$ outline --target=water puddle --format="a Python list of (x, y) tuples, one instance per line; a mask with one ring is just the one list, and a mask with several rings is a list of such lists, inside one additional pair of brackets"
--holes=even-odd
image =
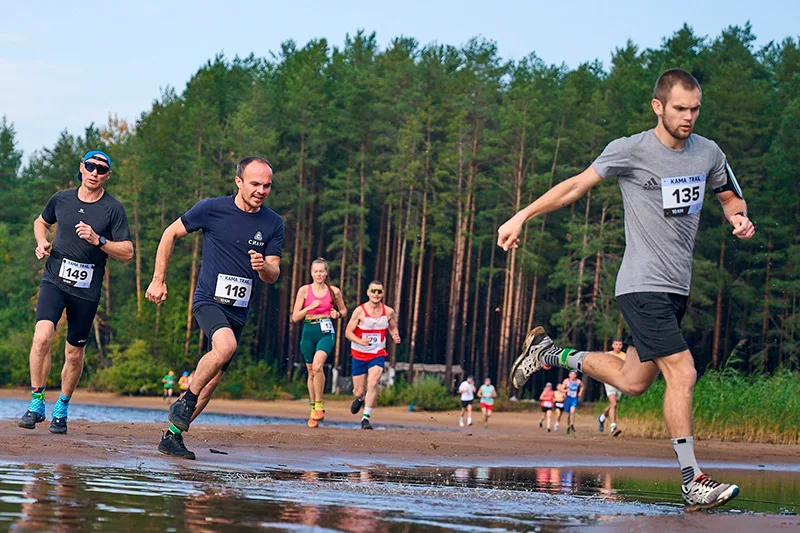
[[(90, 405), (71, 403), (69, 413), (70, 420), (83, 420), (94, 422), (166, 423), (167, 411), (166, 402), (164, 409), (151, 409)], [(306, 425), (308, 420), (298, 418), (268, 417), (245, 415), (223, 414), (204, 412), (197, 418), (197, 424), (212, 425), (246, 426), (251, 425)], [(28, 405), (28, 401), (11, 399), (0, 399), (0, 420), (16, 420), (24, 413)], [(377, 424), (375, 430), (390, 429), (424, 429), (428, 431), (451, 431), (443, 428), (409, 426), (386, 424)], [(337, 422), (325, 420), (324, 427), (334, 427), (354, 429), (360, 428), (360, 419), (356, 422)]]
[[(674, 469), (600, 468), (373, 468), (331, 472), (271, 470), (250, 473), (230, 472), (178, 465), (168, 470), (77, 467), (68, 465), (5, 464), (0, 464), (0, 526), (13, 531), (72, 530), (246, 531), (265, 530), (382, 532), (453, 531), (552, 531), (608, 524), (622, 518), (656, 519), (680, 514), (679, 488)], [(735, 479), (743, 493), (721, 511), (725, 516), (747, 513), (791, 514), (800, 512), (800, 474), (735, 470), (715, 472), (722, 479)]]

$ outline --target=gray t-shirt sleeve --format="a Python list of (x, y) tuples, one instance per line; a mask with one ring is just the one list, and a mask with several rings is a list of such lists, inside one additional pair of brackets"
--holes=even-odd
[(725, 155), (716, 143), (712, 141), (714, 152), (713, 165), (708, 174), (708, 183), (714, 190), (724, 186), (727, 182), (728, 178), (727, 173), (727, 160)]
[(604, 179), (614, 176), (618, 176), (630, 167), (630, 138), (619, 138), (609, 143), (592, 164), (595, 171)]

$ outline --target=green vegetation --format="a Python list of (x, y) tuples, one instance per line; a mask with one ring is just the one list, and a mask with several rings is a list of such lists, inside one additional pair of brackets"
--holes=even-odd
[[(285, 218), (286, 236), (281, 278), (275, 285), (258, 284), (235, 364), (219, 392), (237, 397), (302, 391), (306, 378), (297, 375), (299, 327), (288, 322), (288, 310), (313, 258), (324, 254), (351, 310), (362, 299), (367, 282), (375, 277), (386, 282), (386, 301), (397, 310), (402, 343), (395, 354), (400, 360), (447, 365), (459, 365), (469, 374), (491, 377), (501, 391), (507, 383), (508, 369), (530, 324), (545, 324), (553, 336), (578, 346), (600, 349), (623, 327), (612, 289), (624, 247), (621, 197), (615, 179), (606, 180), (574, 205), (527, 224), (518, 251), (506, 254), (495, 247), (497, 225), (547, 188), (585, 169), (610, 141), (654, 126), (650, 102), (654, 81), (663, 69), (679, 66), (695, 74), (703, 86), (703, 105), (696, 132), (714, 139), (725, 152), (743, 187), (758, 234), (746, 243), (733, 238), (712, 193), (708, 190), (695, 252), (693, 292), (683, 329), (701, 368), (720, 368), (737, 345), (743, 374), (797, 368), (800, 355), (800, 166), (800, 48), (795, 38), (757, 48), (749, 24), (706, 38), (684, 25), (652, 50), (629, 44), (612, 52), (608, 67), (594, 60), (573, 68), (547, 64), (534, 54), (511, 62), (499, 56), (496, 43), (476, 38), (458, 47), (397, 38), (381, 51), (374, 35), (359, 31), (337, 48), (320, 39), (303, 45), (288, 41), (269, 57), (213, 58), (198, 69), (182, 90), (167, 88), (133, 125), (115, 119), (74, 136), (66, 132), (23, 164), (12, 123), (0, 120), (0, 385), (28, 385), (27, 356), (42, 265), (33, 256), (32, 223), (54, 191), (74, 186), (78, 159), (88, 148), (106, 148), (115, 164), (107, 189), (125, 205), (134, 241), (136, 259), (126, 264), (111, 260), (81, 386), (140, 393), (159, 388), (164, 371), (191, 369), (197, 361), (201, 337), (187, 306), (199, 264), (200, 235), (192, 234), (177, 243), (167, 276), (169, 299), (158, 307), (144, 299), (161, 231), (201, 198), (234, 193), (234, 164), (245, 155), (264, 154), (275, 167), (274, 187), (267, 204)], [(64, 336), (63, 323), (57, 333), (49, 387), (57, 386)], [(418, 394), (433, 406), (453, 400), (428, 382)], [(338, 356), (330, 360), (349, 375), (348, 343), (340, 339)], [(537, 376), (518, 397), (529, 397), (553, 376)]]
[[(788, 444), (800, 444), (800, 376), (798, 372), (780, 371), (770, 376), (756, 374), (746, 375), (738, 371), (728, 369), (721, 371), (708, 371), (699, 379), (695, 388), (693, 403), (696, 436), (700, 438), (713, 438), (723, 440)], [(625, 428), (625, 433), (651, 437), (664, 437), (666, 433), (663, 423), (663, 397), (665, 386), (664, 380), (659, 378), (649, 390), (639, 398), (623, 397), (620, 403), (620, 422)], [(598, 412), (605, 408), (606, 402), (597, 406)]]
[(378, 405), (383, 406), (409, 405), (413, 403), (416, 410), (425, 410), (436, 411), (460, 409), (459, 397), (450, 393), (440, 380), (433, 376), (425, 376), (412, 386), (400, 378), (393, 386), (382, 390), (378, 398)]

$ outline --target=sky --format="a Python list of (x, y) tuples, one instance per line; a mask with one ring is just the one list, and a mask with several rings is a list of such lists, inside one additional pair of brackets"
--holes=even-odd
[(341, 46), (346, 36), (362, 29), (375, 33), (382, 48), (397, 36), (415, 37), (422, 45), (434, 42), (459, 46), (476, 36), (494, 40), (503, 59), (519, 59), (533, 52), (547, 63), (574, 66), (597, 59), (608, 65), (613, 51), (631, 40), (641, 48), (656, 48), (686, 22), (697, 35), (716, 38), (725, 27), (751, 23), (758, 49), (770, 42), (800, 37), (800, 0), (741, 1), (737, 0), (699, 0), (684, 2), (641, 0), (552, 0), (548, 2), (536, 0), (405, 0), (401, 2), (338, 0), (334, 2), (296, 0), (289, 2), (230, 0), (224, 2), (145, 0), (130, 2), (95, 1), (71, 2), (43, 0), (34, 3), (0, 0), (0, 111), (15, 128), (18, 148), (23, 150), (26, 160), (34, 150), (52, 146), (62, 130), (81, 135), (88, 124), (105, 125), (111, 113), (133, 122), (159, 98), (164, 88), (173, 87), (180, 93), (197, 69), (217, 54), (267, 57), (288, 39), (303, 45), (313, 38), (326, 38), (331, 46)]

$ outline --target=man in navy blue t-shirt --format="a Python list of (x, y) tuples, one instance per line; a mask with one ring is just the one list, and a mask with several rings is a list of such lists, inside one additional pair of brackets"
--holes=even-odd
[[(124, 207), (103, 188), (111, 173), (111, 158), (104, 152), (94, 150), (85, 154), (79, 165), (78, 178), (81, 183), (79, 187), (56, 192), (48, 201), (41, 214), (34, 222), (34, 234), (37, 245), (34, 252), (38, 260), (47, 258), (42, 276), (36, 309), (36, 323), (30, 355), (31, 399), (27, 410), (17, 422), (20, 427), (32, 429), (45, 419), (45, 390), (51, 363), (50, 352), (56, 326), (66, 310), (67, 332), (64, 363), (61, 376), (61, 393), (53, 409), (50, 427), (50, 433), (66, 434), (69, 402), (82, 374), (85, 348), (93, 323), (100, 298), (106, 263), (108, 256), (128, 262), (134, 253)], [(54, 241), (48, 241), (48, 230), (57, 223)]]
[(205, 408), (232, 358), (247, 318), (256, 279), (273, 284), (279, 276), (284, 233), (283, 219), (263, 204), (271, 190), (273, 176), (271, 164), (261, 157), (246, 157), (238, 163), (235, 181), (239, 191), (236, 195), (201, 200), (164, 231), (157, 252), (153, 278), (145, 296), (158, 305), (167, 299), (166, 270), (176, 240), (194, 231), (203, 230), (203, 246), (201, 267), (192, 305), (193, 314), (204, 334), (205, 355), (199, 360), (190, 388), (171, 406), (169, 415), (170, 427), (163, 435), (158, 450), (162, 453), (192, 460), (196, 455), (185, 448), (181, 432), (188, 431), (190, 423)]

